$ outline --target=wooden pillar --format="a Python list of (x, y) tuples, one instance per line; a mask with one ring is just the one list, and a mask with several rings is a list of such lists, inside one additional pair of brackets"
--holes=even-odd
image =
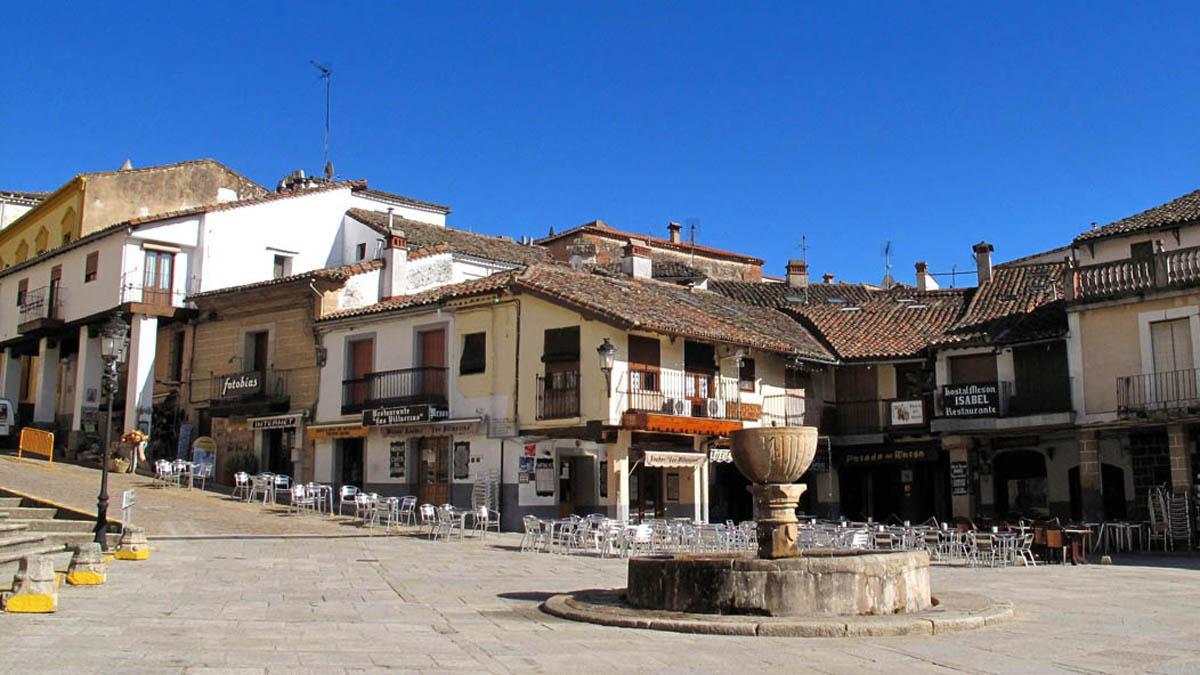
[(1170, 424), (1167, 429), (1172, 491), (1178, 494), (1186, 494), (1190, 491), (1192, 482), (1192, 470), (1189, 451), (1188, 450), (1186, 429), (1183, 424)]
[(1096, 432), (1092, 430), (1080, 430), (1078, 434), (1079, 456), (1079, 476), (1082, 517), (1085, 522), (1098, 522), (1104, 519), (1102, 494), (1101, 489), (1101, 465), (1099, 453), (1099, 442)]

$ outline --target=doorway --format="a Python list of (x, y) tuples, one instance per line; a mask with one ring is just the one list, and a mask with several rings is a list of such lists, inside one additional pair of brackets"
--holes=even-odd
[(442, 436), (438, 437), (423, 437), (418, 440), (419, 469), (418, 474), (418, 498), (421, 503), (439, 505), (449, 503), (449, 437)]
[(340, 485), (350, 485), (363, 488), (363, 438), (337, 439), (339, 469), (338, 476)]
[(630, 503), (630, 515), (636, 514), (639, 520), (665, 517), (665, 501), (663, 497), (663, 487), (664, 473), (662, 469), (656, 467), (652, 468), (639, 464), (629, 477)]
[(567, 517), (573, 514), (585, 515), (595, 509), (598, 501), (598, 494), (595, 457), (583, 455), (581, 456), (559, 456), (559, 517)]
[(295, 432), (289, 429), (270, 429), (263, 431), (264, 454), (267, 471), (276, 474), (291, 475), (293, 468), (291, 453)]
[(1040, 452), (1029, 450), (1014, 450), (997, 455), (993, 461), (994, 507), (997, 516), (1027, 516), (1043, 518), (1050, 516), (1047, 490), (1047, 474), (1045, 458)]

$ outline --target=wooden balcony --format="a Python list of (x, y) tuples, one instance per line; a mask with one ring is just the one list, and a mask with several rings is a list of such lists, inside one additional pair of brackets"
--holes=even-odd
[(1200, 282), (1200, 247), (1191, 247), (1165, 251), (1159, 251), (1149, 256), (1131, 258), (1105, 263), (1078, 267), (1068, 266), (1064, 271), (1063, 289), (1067, 300), (1093, 300), (1184, 286)]

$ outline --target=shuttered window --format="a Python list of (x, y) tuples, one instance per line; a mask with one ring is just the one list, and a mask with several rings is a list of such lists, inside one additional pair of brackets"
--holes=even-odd
[(1189, 318), (1173, 320), (1150, 323), (1150, 328), (1155, 372), (1160, 373), (1194, 369), (1193, 349)]
[(659, 339), (641, 336), (629, 335), (628, 340), (630, 390), (635, 391), (658, 391), (660, 387), (660, 376), (659, 372), (661, 357), (661, 347)]
[(84, 282), (88, 283), (96, 280), (98, 271), (98, 259), (99, 255), (98, 250), (87, 254), (85, 261)]

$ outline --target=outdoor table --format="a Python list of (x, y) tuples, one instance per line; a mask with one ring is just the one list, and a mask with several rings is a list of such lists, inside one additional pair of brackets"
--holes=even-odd
[(1085, 528), (1063, 528), (1062, 532), (1066, 538), (1070, 554), (1072, 565), (1087, 564), (1086, 556), (1087, 542), (1092, 533), (1091, 529)]
[(309, 483), (307, 486), (308, 489), (316, 492), (316, 501), (318, 513), (328, 507), (327, 513), (329, 517), (333, 517), (334, 511), (335, 491), (332, 485), (317, 483)]

